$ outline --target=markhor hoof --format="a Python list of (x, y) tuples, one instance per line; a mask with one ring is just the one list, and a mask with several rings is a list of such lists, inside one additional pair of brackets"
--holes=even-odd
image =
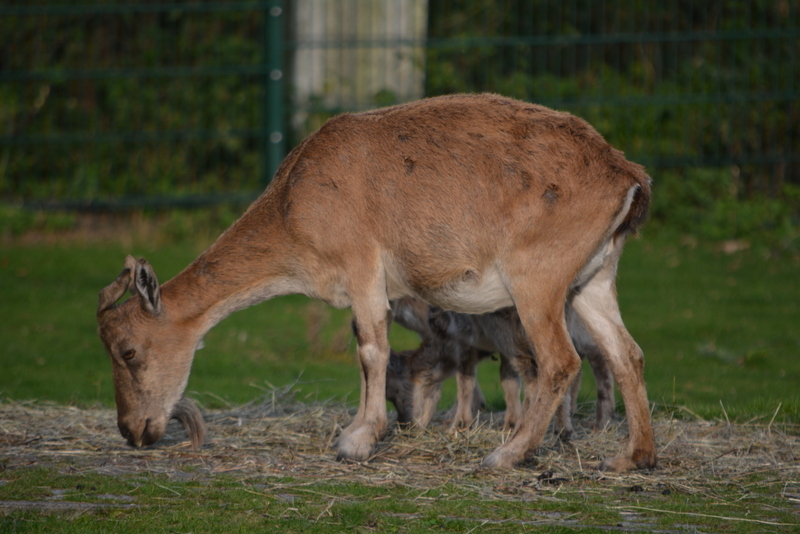
[(637, 470), (650, 469), (656, 467), (657, 463), (656, 459), (654, 455), (649, 455), (637, 461), (625, 455), (621, 455), (609, 458), (608, 458), (601, 463), (598, 469), (601, 471), (614, 472), (621, 472)]
[(513, 469), (519, 459), (514, 455), (500, 449), (496, 449), (483, 460), (482, 465), (483, 467), (493, 469)]
[(338, 441), (337, 461), (349, 461), (362, 462), (368, 460), (371, 456), (374, 450), (375, 440), (370, 436), (371, 432), (367, 429), (357, 429)]

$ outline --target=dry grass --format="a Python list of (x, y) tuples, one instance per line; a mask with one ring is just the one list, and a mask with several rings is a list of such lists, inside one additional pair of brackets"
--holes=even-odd
[(446, 433), (447, 424), (436, 424), (426, 431), (391, 431), (370, 461), (359, 464), (337, 462), (330, 446), (353, 413), (342, 405), (304, 405), (293, 402), (286, 390), (277, 390), (260, 402), (232, 409), (204, 412), (208, 428), (207, 442), (199, 452), (192, 451), (183, 429), (173, 421), (166, 436), (157, 446), (141, 450), (129, 449), (116, 430), (115, 411), (107, 409), (84, 409), (33, 402), (0, 404), (0, 461), (9, 470), (33, 465), (114, 475), (139, 472), (162, 473), (175, 479), (207, 479), (224, 473), (239, 478), (292, 476), (294, 486), (338, 479), (375, 485), (398, 484), (430, 489), (448, 483), (470, 486), (488, 500), (535, 493), (543, 488), (579, 486), (582, 481), (608, 480), (608, 484), (594, 485), (595, 491), (620, 491), (620, 485), (638, 492), (636, 487), (677, 489), (684, 492), (706, 492), (717, 482), (735, 483), (757, 473), (788, 482), (796, 493), (800, 479), (800, 438), (797, 426), (771, 425), (768, 415), (764, 423), (734, 424), (656, 416), (654, 422), (660, 462), (658, 470), (617, 475), (597, 472), (596, 466), (602, 458), (619, 453), (625, 446), (625, 423), (619, 423), (598, 434), (578, 424), (574, 441), (565, 444), (549, 437), (534, 457), (509, 472), (481, 469), (480, 460), (507, 437), (500, 431), (502, 414), (485, 414), (475, 428), (454, 435)]

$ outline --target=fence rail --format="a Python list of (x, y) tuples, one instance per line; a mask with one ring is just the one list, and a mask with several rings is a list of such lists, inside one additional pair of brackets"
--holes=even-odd
[(710, 183), (725, 184), (741, 199), (761, 195), (779, 197), (787, 184), (800, 187), (800, 11), (794, 2), (687, 0), (674, 5), (578, 0), (568, 3), (550, 0), (272, 0), (266, 1), (38, 3), (20, 2), (0, 5), (0, 149), (0, 200), (30, 206), (75, 209), (111, 209), (246, 202), (258, 195), (287, 150), (332, 115), (452, 92), (492, 91), (570, 111), (585, 118), (631, 158), (645, 164), (658, 182), (711, 173)]

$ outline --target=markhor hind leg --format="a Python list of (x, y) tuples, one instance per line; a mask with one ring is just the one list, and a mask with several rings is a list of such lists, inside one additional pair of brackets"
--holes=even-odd
[(557, 406), (554, 422), (554, 433), (563, 441), (569, 441), (572, 437), (574, 433), (574, 428), (572, 422), (572, 417), (577, 409), (577, 397), (580, 389), (582, 374), (582, 369), (579, 367), (577, 374), (570, 385), (567, 389), (563, 401)]
[(636, 469), (653, 468), (656, 464), (655, 446), (643, 373), (644, 364), (642, 351), (625, 328), (618, 307), (615, 284), (616, 269), (624, 238), (616, 237), (613, 252), (606, 259), (602, 268), (572, 299), (572, 305), (601, 351), (605, 356), (624, 401), (629, 429), (628, 453), (604, 460), (599, 469), (617, 472)]
[(501, 355), (500, 368), (500, 375), (502, 387), (504, 394), (506, 410), (504, 420), (503, 430), (508, 431), (513, 429), (517, 426), (521, 416), (522, 408), (520, 398), (520, 377), (511, 360), (504, 355)]
[(522, 324), (534, 347), (537, 362), (527, 361), (524, 356), (517, 358), (517, 367), (524, 381), (525, 393), (521, 418), (511, 439), (484, 459), (484, 465), (489, 467), (510, 468), (523, 459), (526, 453), (540, 444), (556, 409), (563, 400), (566, 390), (572, 382), (580, 367), (580, 360), (574, 348), (567, 331), (564, 314), (565, 294), (548, 292), (553, 287), (560, 287), (560, 284), (545, 283), (540, 278), (535, 285), (528, 284), (520, 288), (515, 288), (513, 293)]
[(477, 396), (484, 397), (477, 384), (476, 369), (480, 359), (477, 349), (469, 347), (461, 347), (462, 354), (460, 360), (459, 368), (456, 376), (457, 384), (457, 396), (456, 411), (451, 424), (450, 431), (454, 431), (470, 427), (480, 408), (476, 409), (474, 405)]

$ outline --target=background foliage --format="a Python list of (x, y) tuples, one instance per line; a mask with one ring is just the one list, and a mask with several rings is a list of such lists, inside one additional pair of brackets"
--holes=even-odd
[(491, 91), (568, 110), (588, 120), (614, 145), (625, 151), (627, 156), (646, 165), (655, 179), (653, 219), (692, 234), (719, 239), (768, 234), (777, 245), (794, 247), (800, 203), (800, 135), (800, 106), (796, 89), (800, 80), (795, 60), (800, 45), (797, 7), (788, 2), (636, 2), (484, 1), (454, 0), (431, 3), (426, 93), (433, 95), (452, 92)]
[(263, 81), (258, 77), (262, 60), (261, 21), (248, 11), (185, 10), (140, 6), (142, 10), (99, 6), (79, 8), (40, 8), (44, 15), (0, 16), (0, 94), (0, 194), (7, 200), (83, 200), (137, 196), (181, 195), (227, 191), (254, 191), (260, 187), (262, 158), (258, 141)]
[[(794, 3), (783, 0), (649, 2), (524, 0), (431, 0), (429, 6), (425, 69), (427, 96), (466, 91), (491, 91), (564, 109), (583, 117), (631, 158), (646, 165), (655, 179), (654, 222), (715, 239), (754, 236), (767, 239), (778, 248), (796, 250), (800, 195), (800, 70), (796, 66), (800, 43), (800, 12)], [(29, 205), (54, 201), (83, 204), (100, 199), (154, 204), (158, 198), (220, 201), (232, 194), (252, 198), (265, 182), (263, 119), (270, 113), (291, 116), (292, 89), (287, 83), (285, 109), (265, 109), (266, 55), (265, 14), (272, 2), (221, 2), (45, 4), (17, 2), (0, 8), (0, 200)], [(341, 104), (328, 109), (322, 100), (309, 103), (314, 112), (287, 137), (294, 144), (330, 115), (349, 110)], [(395, 103), (398, 97), (386, 89), (355, 105), (359, 109)], [(328, 10), (343, 9), (354, 2), (361, 8), (382, 0), (334, 0)], [(291, 69), (292, 53), (301, 43), (285, 40), (285, 64)], [(369, 39), (358, 46), (385, 47), (392, 43)], [(329, 42), (302, 46), (334, 46)]]

